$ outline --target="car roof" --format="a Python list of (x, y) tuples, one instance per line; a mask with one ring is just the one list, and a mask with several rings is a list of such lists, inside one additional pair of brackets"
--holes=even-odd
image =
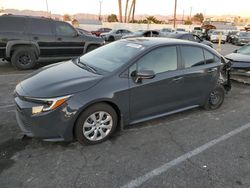
[[(8, 17), (15, 18), (27, 18), (38, 19), (53, 20), (53, 19), (45, 17), (33, 16), (19, 15), (5, 14), (1, 16), (0, 17), (5, 18), (10, 18)], [(56, 21), (55, 19), (54, 21)]]
[(142, 45), (143, 46), (154, 46), (168, 44), (178, 45), (181, 44), (193, 44), (203, 46), (205, 46), (198, 43), (184, 40), (183, 40), (171, 38), (167, 38), (151, 37), (134, 37), (136, 38), (132, 38), (122, 39), (123, 41), (130, 42)]
[(178, 33), (172, 33), (168, 36), (170, 37), (174, 37), (173, 38), (177, 37), (175, 38), (181, 37), (185, 35), (194, 35), (191, 33), (186, 32), (180, 33), (176, 32)]

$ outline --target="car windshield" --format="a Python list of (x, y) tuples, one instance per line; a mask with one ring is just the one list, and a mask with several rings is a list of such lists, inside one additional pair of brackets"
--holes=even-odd
[(221, 33), (223, 36), (224, 32), (222, 31), (215, 31), (214, 30), (213, 35), (219, 35)]
[(100, 70), (100, 72), (111, 72), (117, 69), (128, 62), (143, 50), (145, 49), (145, 47), (139, 44), (132, 43), (125, 41), (117, 41), (99, 48), (80, 57), (80, 62), (78, 63), (86, 64), (96, 69), (96, 70)]
[(248, 45), (247, 45), (237, 50), (237, 53), (246, 55), (250, 55), (250, 44)]
[(247, 32), (240, 32), (239, 35), (241, 37), (250, 37), (250, 34)]

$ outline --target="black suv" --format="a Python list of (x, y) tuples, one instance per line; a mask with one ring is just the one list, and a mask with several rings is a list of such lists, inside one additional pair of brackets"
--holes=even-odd
[(83, 35), (78, 34), (77, 30), (69, 24), (61, 21), (57, 21), (47, 18), (8, 15), (0, 16), (0, 58), (4, 59), (10, 62), (19, 69), (31, 69), (39, 62), (53, 62), (75, 58), (104, 44), (104, 40), (93, 36)]

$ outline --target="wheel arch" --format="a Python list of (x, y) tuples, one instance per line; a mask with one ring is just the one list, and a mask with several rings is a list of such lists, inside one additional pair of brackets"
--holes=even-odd
[(76, 119), (75, 119), (72, 131), (73, 138), (75, 138), (75, 132), (76, 124), (78, 120), (82, 113), (84, 113), (85, 110), (90, 107), (97, 104), (106, 104), (112, 107), (115, 111), (117, 115), (118, 121), (118, 122), (117, 126), (116, 131), (120, 129), (123, 123), (122, 120), (123, 122), (122, 116), (123, 116), (120, 109), (117, 104), (112, 101), (108, 100), (103, 100), (99, 101), (96, 101), (88, 104), (81, 109), (77, 115)]
[(37, 43), (28, 41), (11, 41), (7, 43), (6, 50), (6, 56), (7, 58), (11, 58), (11, 56), (14, 50), (19, 47), (22, 46), (26, 46), (34, 48), (35, 54), (37, 59), (39, 57), (40, 53), (39, 45)]

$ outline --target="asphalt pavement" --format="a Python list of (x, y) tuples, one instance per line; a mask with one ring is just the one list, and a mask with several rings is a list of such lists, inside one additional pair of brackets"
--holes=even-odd
[[(33, 139), (22, 138), (22, 134), (16, 123), (12, 94), (16, 84), (26, 76), (30, 71), (21, 72), (16, 70), (7, 64), (0, 66), (0, 176), (0, 188), (19, 187), (63, 187), (67, 188), (76, 187), (83, 188), (100, 187), (104, 188), (131, 187), (144, 187), (209, 188), (250, 188), (250, 89), (249, 85), (233, 82), (232, 91), (227, 94), (224, 103), (220, 109), (213, 111), (209, 111), (199, 108), (135, 125), (130, 128), (117, 132), (109, 141), (93, 146), (82, 146), (76, 142), (68, 143), (54, 143)], [(225, 43), (222, 47), (222, 54), (231, 53), (236, 47)]]

